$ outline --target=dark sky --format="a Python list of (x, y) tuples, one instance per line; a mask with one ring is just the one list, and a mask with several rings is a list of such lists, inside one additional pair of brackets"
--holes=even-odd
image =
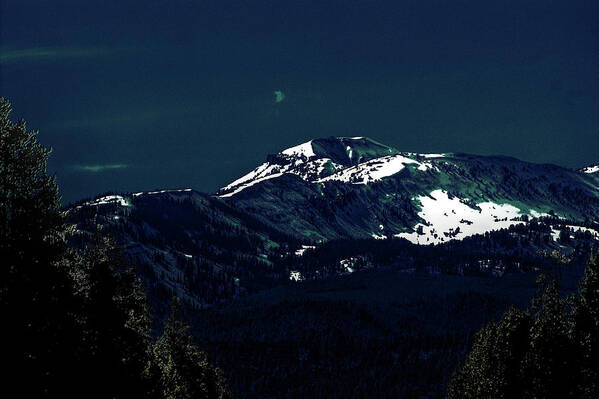
[[(579, 167), (599, 161), (599, 1), (503, 0), (499, 1), (419, 0), (215, 1), (1, 0), (0, 94), (13, 102), (14, 116), (25, 118), (31, 128), (39, 129), (41, 142), (55, 149), (48, 167), (57, 174), (65, 203), (109, 190), (128, 191), (183, 187), (212, 191), (252, 169), (269, 154), (318, 136), (367, 136), (404, 151), (431, 152), (457, 151), (484, 154), (506, 154), (527, 160)], [(285, 93), (282, 102), (275, 101), (277, 89)]]

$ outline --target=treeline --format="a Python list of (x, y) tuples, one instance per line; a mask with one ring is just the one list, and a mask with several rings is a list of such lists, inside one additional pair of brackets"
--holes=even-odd
[(469, 156), (465, 154), (461, 154), (452, 160), (456, 163), (440, 163), (436, 166), (442, 171), (456, 179), (452, 183), (457, 187), (464, 184), (461, 179), (465, 178), (469, 179), (468, 186), (477, 188), (477, 192), (484, 194), (485, 198), (494, 198), (495, 193), (502, 193), (500, 199), (512, 198), (519, 201), (528, 200), (532, 203), (546, 201), (556, 206), (556, 211), (561, 208), (568, 209), (568, 213), (574, 213), (592, 220), (597, 220), (599, 205), (599, 200), (593, 192), (586, 189), (584, 180), (589, 178), (577, 176), (578, 172), (550, 164), (537, 164), (520, 161), (514, 158), (498, 156), (493, 157), (493, 162), (488, 162), (488, 157)]
[(589, 262), (578, 288), (578, 292), (568, 297), (560, 295), (558, 280), (545, 280), (528, 308), (523, 310), (512, 308), (498, 321), (490, 323), (478, 333), (472, 351), (453, 376), (448, 392), (448, 398), (595, 398), (599, 396), (599, 257), (594, 256)]
[(46, 162), (49, 152), (36, 139), (37, 132), (28, 130), (24, 122), (14, 123), (9, 118), (11, 110), (8, 100), (0, 99), (0, 260), (0, 309), (3, 319), (6, 348), (3, 359), (7, 368), (3, 377), (3, 390), (20, 397), (74, 397), (123, 398), (138, 397), (161, 398), (224, 398), (230, 395), (220, 370), (213, 366), (195, 344), (186, 323), (181, 304), (174, 299), (167, 321), (158, 337), (153, 335), (153, 325), (143, 288), (134, 271), (123, 262), (119, 248), (98, 234), (79, 252), (67, 245), (67, 237), (71, 232), (65, 221), (55, 180), (46, 174)]
[(239, 212), (204, 194), (193, 192), (184, 192), (158, 196), (142, 195), (131, 198), (131, 206), (122, 206), (117, 203), (98, 206), (84, 206), (69, 208), (69, 222), (74, 224), (75, 229), (70, 236), (70, 242), (77, 247), (85, 246), (94, 230), (100, 226), (104, 234), (112, 235), (125, 248), (128, 259), (143, 279), (155, 311), (163, 315), (165, 311), (163, 304), (173, 295), (181, 297), (187, 304), (197, 308), (268, 288), (280, 284), (288, 279), (288, 272), (280, 260), (291, 251), (300, 246), (301, 242), (248, 217), (240, 217)]
[[(445, 390), (445, 383), (480, 324), (489, 320), (508, 306), (505, 302), (482, 293), (469, 291), (439, 296), (429, 290), (422, 298), (405, 299), (398, 291), (397, 300), (378, 304), (373, 292), (372, 303), (360, 303), (360, 301), (303, 296), (296, 299), (291, 295), (285, 299), (269, 296), (265, 298), (208, 309), (197, 313), (194, 328), (199, 340), (227, 371), (231, 390), (240, 398), (284, 397), (291, 398), (407, 398), (442, 397)], [(361, 295), (369, 289), (356, 287), (356, 296)]]
[[(77, 227), (70, 237), (74, 246), (83, 247), (98, 224), (102, 226), (103, 233), (113, 236), (125, 247), (129, 262), (143, 279), (156, 314), (164, 315), (168, 310), (166, 304), (172, 295), (180, 296), (189, 306), (200, 308), (290, 282), (290, 272), (300, 273), (303, 280), (330, 278), (364, 269), (383, 268), (399, 269), (405, 272), (433, 274), (437, 273), (480, 276), (496, 276), (547, 269), (552, 262), (539, 256), (539, 251), (551, 251), (558, 248), (569, 253), (572, 263), (582, 267), (596, 239), (588, 229), (597, 229), (597, 224), (563, 220), (553, 216), (530, 220), (523, 215), (524, 223), (501, 230), (429, 246), (415, 245), (403, 239), (393, 238), (385, 240), (359, 239), (332, 240), (305, 251), (300, 257), (294, 254), (306, 242), (283, 233), (246, 215), (207, 195), (194, 192), (175, 192), (162, 195), (125, 196), (132, 206), (123, 206), (117, 202), (100, 205), (85, 205), (69, 208), (69, 221)], [(578, 226), (576, 232), (569, 226)], [(560, 237), (554, 238), (558, 229)]]
[[(431, 246), (415, 245), (404, 239), (393, 238), (384, 240), (361, 239), (349, 240), (333, 240), (305, 251), (301, 257), (289, 257), (287, 261), (291, 268), (300, 272), (305, 279), (316, 279), (348, 273), (346, 265), (350, 265), (353, 271), (384, 267), (416, 273), (437, 273), (479, 276), (500, 276), (505, 274), (544, 270), (552, 267), (552, 261), (539, 255), (540, 252), (559, 249), (568, 253), (572, 265), (584, 266), (590, 252), (597, 240), (590, 231), (572, 231), (567, 222), (551, 218), (546, 218), (540, 222), (533, 220), (525, 224), (514, 225), (507, 228)], [(552, 236), (552, 225), (562, 230), (556, 242)], [(590, 225), (597, 229), (595, 223)]]

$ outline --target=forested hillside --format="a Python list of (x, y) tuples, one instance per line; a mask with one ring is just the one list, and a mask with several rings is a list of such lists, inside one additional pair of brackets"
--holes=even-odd
[[(37, 142), (36, 132), (10, 120), (10, 104), (0, 101), (1, 196), (2, 206), (1, 253), (7, 264), (2, 269), (1, 304), (9, 329), (9, 386), (31, 397), (263, 398), (268, 397), (406, 397), (508, 397), (524, 392), (532, 397), (549, 397), (555, 391), (570, 397), (594, 396), (596, 322), (596, 260), (589, 265), (577, 295), (566, 301), (561, 295), (574, 292), (598, 240), (593, 176), (550, 166), (528, 166), (524, 174), (505, 180), (510, 168), (486, 169), (464, 179), (458, 167), (438, 164), (429, 176), (436, 180), (440, 171), (455, 173), (446, 184), (464, 183), (451, 193), (433, 190), (416, 207), (405, 192), (401, 213), (387, 212), (386, 189), (423, 193), (434, 188), (429, 180), (416, 189), (407, 170), (366, 188), (333, 179), (318, 188), (335, 194), (327, 200), (295, 201), (299, 179), (303, 188), (311, 185), (293, 173), (267, 179), (229, 196), (207, 195), (187, 188), (134, 193), (108, 193), (61, 208), (57, 184), (44, 168), (50, 152)], [(477, 221), (457, 220), (464, 229), (440, 229), (428, 219), (427, 200), (441, 205), (446, 194), (450, 208), (441, 208), (441, 217), (454, 220), (460, 212), (491, 216), (482, 232), (467, 229)], [(266, 202), (248, 206), (255, 194), (271, 203), (280, 202), (301, 224), (286, 223), (277, 211), (264, 212)], [(471, 191), (465, 181), (479, 181), (481, 173), (503, 179), (506, 187)], [(354, 149), (362, 157), (344, 166), (350, 169), (380, 158), (379, 147)], [(511, 322), (518, 319), (523, 355), (511, 353)], [(553, 172), (552, 182), (535, 192), (538, 170)], [(537, 276), (547, 272), (561, 284), (545, 284), (535, 297)], [(490, 161), (454, 155), (453, 160), (476, 165)], [(477, 191), (482, 197), (471, 203), (456, 196)], [(510, 195), (512, 205), (484, 202)], [(551, 376), (564, 372), (569, 381), (562, 385)], [(426, 157), (415, 155), (404, 162), (424, 164)], [(561, 367), (562, 357), (572, 365), (582, 358), (579, 368)], [(296, 228), (300, 226), (323, 226), (319, 233)], [(493, 322), (514, 304), (522, 310), (511, 310), (497, 322)], [(388, 227), (395, 224), (405, 232), (396, 234)], [(545, 360), (552, 362), (549, 372), (542, 369)], [(370, 181), (369, 173), (353, 175)], [(500, 369), (498, 384), (494, 372), (498, 364)], [(328, 148), (331, 157), (343, 154)], [(502, 159), (498, 164), (518, 162)]]
[(134, 269), (123, 258), (122, 251), (100, 233), (94, 234), (79, 248), (70, 247), (66, 239), (70, 231), (60, 204), (60, 199), (54, 178), (46, 174), (46, 162), (50, 152), (36, 141), (37, 132), (28, 130), (24, 121), (14, 123), (9, 118), (11, 110), (9, 102), (2, 98), (0, 104), (0, 256), (3, 260), (0, 270), (0, 303), (8, 345), (4, 355), (7, 367), (3, 380), (5, 391), (21, 397), (41, 398), (76, 397), (117, 398), (145, 397), (152, 398), (224, 398), (230, 395), (220, 371), (207, 361), (206, 355), (197, 348), (187, 326), (179, 300), (173, 300), (170, 315), (157, 337), (143, 287)]

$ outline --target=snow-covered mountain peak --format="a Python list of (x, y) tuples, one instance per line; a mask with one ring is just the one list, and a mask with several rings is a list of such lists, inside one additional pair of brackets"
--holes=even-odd
[(395, 149), (365, 137), (326, 137), (312, 140), (268, 156), (267, 161), (252, 171), (220, 189), (218, 195), (222, 197), (230, 197), (249, 187), (266, 180), (279, 177), (285, 174), (294, 174), (307, 181), (317, 183), (332, 181), (366, 184), (397, 173), (407, 164), (415, 164), (419, 170), (426, 170), (432, 166), (431, 162), (421, 159), (442, 157), (442, 154), (429, 154), (401, 153)]
[[(466, 154), (402, 152), (366, 137), (329, 137), (315, 139), (267, 156), (267, 160), (252, 171), (232, 182), (218, 191), (217, 195), (221, 197), (230, 197), (256, 184), (287, 174), (295, 175), (307, 182), (317, 184), (324, 184), (333, 182), (356, 185), (370, 184), (395, 175), (407, 168), (412, 173), (438, 172), (451, 166), (457, 160), (466, 160), (479, 159), (480, 157)], [(462, 173), (455, 169), (452, 173)]]
[(323, 158), (328, 158), (336, 163), (347, 166), (353, 166), (366, 161), (394, 154), (399, 154), (399, 151), (369, 138), (363, 137), (330, 137), (312, 140), (312, 146), (317, 156)]

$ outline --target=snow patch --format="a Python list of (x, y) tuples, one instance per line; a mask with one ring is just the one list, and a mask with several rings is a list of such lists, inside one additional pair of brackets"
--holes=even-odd
[(560, 226), (560, 230), (552, 227), (552, 231), (551, 234), (553, 241), (558, 241), (561, 231), (568, 229), (573, 233), (580, 232), (586, 233), (584, 232), (590, 232), (591, 236), (595, 239), (599, 239), (599, 231), (594, 229), (581, 226), (571, 225), (566, 225), (564, 226)]
[(428, 154), (419, 154), (423, 157), (426, 158), (441, 158), (445, 157), (445, 154), (441, 154), (432, 153)]
[(344, 272), (348, 273), (350, 274), (354, 272), (355, 268), (354, 266), (358, 258), (352, 257), (348, 259), (344, 259), (340, 260), (339, 265), (343, 268)]
[[(475, 205), (480, 209), (473, 208), (462, 199), (456, 197), (450, 198), (447, 192), (442, 190), (435, 190), (428, 196), (421, 196), (417, 198), (421, 205), (421, 211), (417, 214), (426, 222), (417, 224), (412, 233), (401, 233), (394, 236), (404, 238), (416, 244), (436, 244), (455, 239), (459, 240), (473, 235), (501, 229), (524, 222), (515, 219), (522, 216), (520, 209), (510, 204), (498, 204), (491, 202), (482, 202)], [(544, 214), (531, 210), (530, 213), (534, 218)]]
[(589, 166), (581, 169), (580, 171), (584, 173), (590, 174), (599, 172), (599, 165), (592, 165), (594, 166)]
[(554, 228), (551, 228), (551, 236), (553, 241), (558, 241), (559, 237), (561, 231)]
[(532, 209), (529, 212), (532, 217), (534, 218), (538, 218), (543, 217), (550, 216), (550, 215), (546, 213), (542, 213)]
[(295, 251), (295, 255), (298, 256), (302, 256), (305, 252), (306, 250), (310, 249), (314, 249), (317, 247), (308, 245), (302, 245), (302, 248), (299, 249)]
[(302, 276), (300, 271), (290, 271), (290, 274), (289, 279), (292, 281), (303, 281), (304, 279), (304, 277)]
[(158, 190), (154, 191), (144, 192), (133, 193), (132, 195), (133, 197), (137, 197), (143, 195), (151, 195), (167, 193), (176, 192), (191, 192), (192, 190), (191, 188), (188, 188), (184, 189), (178, 189)]
[(280, 176), (287, 173), (294, 174), (307, 181), (313, 182), (314, 178), (320, 177), (331, 168), (335, 171), (342, 170), (343, 166), (333, 162), (330, 158), (319, 158), (304, 162), (304, 160), (298, 158), (291, 163), (285, 165), (271, 164), (267, 162), (261, 165), (253, 171), (220, 189), (227, 193), (219, 195), (219, 197), (229, 197), (238, 193), (244, 189), (262, 181), (272, 178)]
[(234, 191), (221, 195), (218, 197), (225, 198), (230, 197), (238, 193), (244, 189), (266, 180), (279, 177), (283, 175), (283, 173), (275, 173), (252, 181), (235, 189)]
[(220, 190), (228, 190), (234, 187), (245, 183), (254, 179), (262, 177), (270, 171), (269, 169), (272, 169), (273, 166), (267, 162), (262, 164), (252, 171), (245, 175), (232, 182)]
[(94, 206), (102, 205), (107, 204), (118, 204), (127, 207), (131, 206), (129, 199), (119, 195), (109, 195), (102, 197), (98, 198), (92, 201), (86, 202), (85, 205)]
[(316, 155), (313, 150), (312, 141), (304, 143), (287, 149), (281, 153), (290, 156), (304, 156), (307, 158), (315, 157)]
[(336, 181), (344, 182), (354, 184), (366, 184), (380, 180), (386, 177), (391, 176), (399, 172), (408, 164), (417, 164), (419, 170), (425, 170), (433, 166), (426, 163), (422, 163), (410, 158), (400, 155), (391, 155), (373, 159), (368, 161), (345, 169), (332, 175), (317, 180), (317, 182)]

